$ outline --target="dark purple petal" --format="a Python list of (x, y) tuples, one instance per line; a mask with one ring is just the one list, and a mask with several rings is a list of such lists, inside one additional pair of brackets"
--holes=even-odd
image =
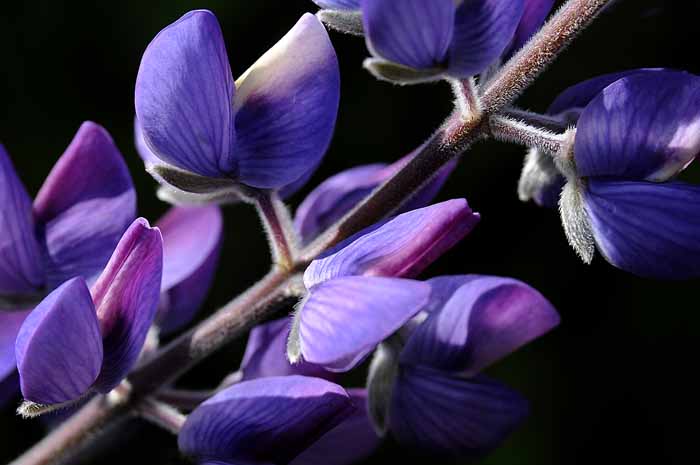
[(595, 97), (607, 87), (622, 78), (638, 74), (654, 73), (668, 71), (664, 69), (653, 69), (633, 69), (620, 72), (603, 75), (587, 80), (568, 88), (558, 96), (550, 106), (548, 110), (549, 114), (556, 115), (569, 110), (576, 109), (581, 110), (591, 102)]
[(15, 343), (17, 335), (25, 319), (29, 315), (30, 309), (25, 311), (0, 312), (0, 408), (12, 397), (16, 395), (19, 391), (18, 386), (19, 386), (16, 374)]
[(190, 322), (206, 297), (213, 279), (219, 257), (222, 241), (223, 221), (220, 209), (214, 205), (204, 207), (173, 207), (157, 224), (162, 233), (163, 243), (163, 273), (161, 291), (165, 294), (162, 299), (158, 316), (158, 323), (162, 331), (166, 333), (178, 330)]
[[(437, 292), (431, 299), (443, 303), (446, 287), (459, 286), (441, 308), (432, 312), (427, 320), (413, 332), (401, 354), (401, 361), (405, 364), (426, 365), (445, 370), (476, 373), (552, 329), (560, 322), (556, 311), (541, 294), (526, 284), (512, 279), (486, 276), (455, 276), (439, 280)], [(444, 283), (448, 278), (452, 283)]]
[(337, 377), (334, 373), (326, 371), (322, 367), (303, 361), (294, 364), (290, 363), (287, 357), (287, 341), (292, 320), (285, 317), (285, 319), (275, 320), (255, 327), (250, 333), (244, 356), (240, 368), (243, 374), (243, 380), (248, 380), (265, 377), (295, 375), (301, 375), (332, 380)]
[(0, 294), (16, 294), (33, 293), (44, 284), (44, 274), (39, 247), (34, 234), (34, 222), (32, 216), (31, 200), (15, 171), (8, 154), (0, 143), (0, 232)]
[(464, 378), (452, 373), (421, 367), (403, 368), (395, 383), (390, 410), (390, 427), (393, 434), (401, 444), (427, 454), (460, 457), (477, 457), (497, 447), (522, 421), (528, 413), (528, 403), (519, 394), (501, 384), (480, 376), (473, 378)]
[(150, 43), (143, 56), (137, 78), (135, 98), (137, 117), (142, 127), (146, 142), (158, 158), (168, 163), (203, 176), (220, 177), (237, 174), (237, 163), (232, 154), (235, 138), (233, 100), (235, 88), (220, 27), (214, 14), (205, 10), (190, 11), (177, 21), (164, 29)]
[(125, 162), (109, 134), (103, 127), (91, 122), (84, 122), (70, 144), (52, 170), (38, 194), (34, 203), (35, 216), (44, 244), (49, 287), (52, 288), (75, 276), (83, 276), (90, 284), (103, 269), (122, 235), (136, 216), (136, 196), (132, 180)]
[(472, 0), (463, 2), (457, 9), (455, 18), (454, 35), (450, 46), (449, 59), (449, 73), (456, 77), (468, 77), (482, 72), (500, 56), (511, 41), (522, 16), (523, 10), (523, 0)]
[(700, 187), (679, 182), (655, 183), (590, 179), (584, 193), (585, 203), (598, 248), (608, 261), (617, 267), (640, 276), (659, 279), (684, 279), (700, 277), (700, 198)]
[(352, 401), (341, 387), (322, 379), (297, 376), (263, 378), (234, 385), (205, 402), (189, 415), (179, 435), (178, 444), (183, 453), (199, 461), (206, 462), (217, 461), (239, 464), (281, 464), (288, 463), (322, 436), (342, 422), (353, 410)]
[(414, 277), (471, 231), (479, 221), (479, 215), (471, 211), (465, 199), (454, 199), (402, 214), (385, 222), (373, 226), (347, 239), (312, 262), (305, 272), (304, 277), (305, 286), (309, 289), (319, 283), (336, 277), (357, 275), (376, 276)]
[(363, 389), (353, 389), (347, 390), (356, 408), (352, 414), (341, 423), (322, 437), (292, 461), (289, 465), (350, 465), (358, 463), (370, 456), (380, 444), (380, 439), (375, 432), (367, 413), (367, 392)]
[(511, 43), (505, 53), (503, 59), (507, 60), (528, 42), (527, 41), (541, 28), (549, 14), (556, 0), (524, 0), (524, 8), (522, 16)]
[(330, 142), (335, 125), (338, 110), (340, 90), (340, 79), (337, 58), (325, 28), (316, 17), (306, 13), (285, 36), (236, 81), (237, 91), (234, 104), (237, 113), (235, 119), (237, 138), (235, 153), (239, 166), (239, 177), (242, 182), (254, 187), (278, 189), (301, 178), (319, 163)]
[(403, 279), (391, 278), (350, 276), (338, 278), (321, 283), (311, 289), (310, 294), (299, 309), (299, 333), (301, 353), (304, 360), (324, 367), (332, 371), (348, 371), (360, 362), (382, 341), (398, 330), (428, 302), (430, 286), (422, 282)]
[(344, 10), (349, 10), (351, 11), (360, 9), (361, 0), (313, 0), (318, 6), (325, 9)]
[(105, 269), (92, 288), (92, 294), (100, 324), (104, 347), (104, 359), (100, 375), (95, 384), (97, 390), (104, 393), (109, 392), (124, 378), (139, 356), (148, 332), (154, 319), (159, 298), (162, 275), (163, 249), (160, 231), (156, 228), (150, 228), (147, 221), (141, 218), (136, 220), (124, 234)]
[(84, 278), (78, 277), (66, 282), (50, 294), (31, 312), (22, 325), (16, 340), (15, 351), (20, 380), (21, 391), (25, 399), (39, 404), (57, 404), (77, 399), (88, 391), (98, 376), (103, 359), (103, 347), (99, 324), (91, 296)]
[(691, 162), (700, 150), (700, 77), (678, 72), (664, 72), (628, 76), (607, 87), (586, 107), (578, 121), (575, 145), (576, 167), (580, 176), (616, 176), (654, 181), (664, 181), (675, 175)]
[(419, 69), (444, 67), (453, 32), (455, 13), (454, 0), (403, 0), (399, 2), (392, 0), (361, 0), (363, 16), (363, 24), (368, 46), (373, 55), (409, 67)]
[[(342, 172), (327, 179), (309, 194), (296, 211), (295, 220), (295, 226), (305, 243), (309, 242), (343, 216), (371, 193), (377, 187), (392, 176), (409, 162), (413, 155), (413, 152), (390, 165), (376, 164), (359, 166)], [(455, 167), (457, 163), (451, 162), (441, 169), (431, 182), (415, 194), (411, 200), (402, 208), (401, 212), (423, 207), (430, 203), (440, 190)]]

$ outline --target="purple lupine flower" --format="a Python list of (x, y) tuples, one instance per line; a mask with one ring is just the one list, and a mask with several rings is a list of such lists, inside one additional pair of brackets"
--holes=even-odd
[(502, 57), (502, 61), (506, 61), (526, 44), (529, 40), (541, 27), (552, 10), (555, 0), (524, 0), (523, 5), (523, 13), (512, 39)]
[(107, 393), (120, 383), (137, 360), (156, 313), (162, 276), (163, 252), (161, 234), (157, 228), (150, 228), (145, 219), (137, 219), (124, 234), (104, 270), (90, 290), (83, 277), (71, 278), (48, 295), (28, 316), (20, 329), (15, 345), (15, 352), (22, 393), (25, 399), (38, 404), (53, 405), (77, 400), (92, 391)]
[(179, 435), (178, 442), (181, 451), (201, 464), (214, 463), (236, 465), (244, 463), (254, 465), (289, 463), (310, 447), (323, 436), (338, 426), (351, 415), (355, 407), (348, 393), (339, 386), (322, 379), (295, 375), (279, 377), (261, 378), (237, 384), (225, 390), (203, 403), (189, 415)]
[(596, 245), (607, 261), (617, 267), (640, 276), (663, 279), (683, 279), (700, 276), (700, 245), (697, 240), (700, 230), (700, 187), (673, 180), (700, 153), (700, 78), (687, 73), (663, 70), (635, 70), (626, 73), (601, 77), (581, 84), (564, 93), (553, 105), (553, 112), (571, 111), (579, 113), (572, 160), (564, 160), (564, 170), (569, 163), (566, 185), (563, 190), (560, 205), (564, 227), (570, 242), (586, 262), (592, 260)]
[(188, 174), (228, 180), (230, 185), (239, 183), (256, 188), (279, 189), (302, 178), (319, 163), (329, 143), (334, 128), (339, 102), (339, 73), (337, 59), (325, 29), (313, 15), (304, 15), (290, 32), (234, 83), (220, 27), (213, 13), (203, 10), (190, 12), (160, 32), (145, 51), (137, 78), (135, 99), (137, 117), (147, 144), (162, 165), (171, 165)]
[(433, 288), (425, 322), (411, 327), (412, 331), (382, 345), (373, 359), (369, 378), (370, 410), (379, 432), (389, 430), (402, 445), (435, 455), (462, 456), (478, 456), (494, 448), (518, 425), (527, 412), (527, 403), (519, 394), (480, 373), (485, 368), (556, 326), (559, 321), (558, 313), (542, 295), (522, 282), (506, 278), (472, 275), (439, 277), (428, 281)]
[(291, 361), (296, 362), (302, 359), (334, 371), (346, 371), (358, 364), (383, 340), (395, 332), (424, 307), (428, 301), (430, 288), (427, 284), (407, 279), (416, 275), (465, 236), (478, 223), (479, 215), (472, 212), (464, 198), (445, 202), (403, 214), (362, 231), (339, 244), (311, 263), (304, 273), (304, 283), (309, 292), (297, 311), (289, 340), (288, 354)]
[[(365, 389), (350, 389), (348, 393), (356, 407), (354, 411), (337, 426), (323, 436), (291, 462), (291, 465), (310, 465), (314, 464), (335, 465), (349, 465), (369, 456), (379, 446), (379, 438), (375, 432), (370, 420), (367, 409), (367, 394)], [(268, 377), (299, 375), (320, 378), (333, 381), (339, 378), (337, 374), (304, 361), (294, 364), (290, 363), (286, 355), (286, 345), (291, 324), (291, 319), (286, 318), (269, 322), (258, 326), (251, 331), (246, 349), (240, 369), (242, 381)]]
[[(377, 187), (404, 167), (420, 149), (410, 154), (389, 165), (380, 163), (358, 166), (339, 173), (329, 178), (317, 186), (304, 200), (297, 209), (294, 220), (294, 225), (304, 243), (308, 243), (347, 213), (364, 199)], [(438, 193), (456, 166), (456, 161), (450, 161), (425, 187), (422, 188), (400, 209), (399, 213), (423, 207), (429, 204)]]

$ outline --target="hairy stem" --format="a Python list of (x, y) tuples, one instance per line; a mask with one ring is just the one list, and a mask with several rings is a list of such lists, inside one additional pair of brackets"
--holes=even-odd
[(561, 133), (567, 130), (570, 126), (565, 119), (549, 115), (532, 112), (515, 107), (509, 107), (500, 111), (499, 115), (513, 119), (529, 125), (546, 129), (553, 132)]
[(265, 191), (258, 193), (255, 197), (255, 203), (260, 217), (263, 223), (269, 241), (274, 263), (286, 269), (291, 269), (294, 263), (298, 241), (296, 233), (293, 228), (290, 214), (287, 208), (283, 203), (276, 192), (272, 191)]
[(569, 0), (530, 42), (490, 80), (482, 95), (483, 112), (465, 117), (458, 108), (409, 163), (381, 186), (364, 202), (353, 210), (302, 251), (290, 267), (277, 266), (257, 284), (226, 305), (196, 327), (185, 333), (160, 350), (138, 367), (129, 377), (133, 390), (126, 403), (114, 405), (99, 397), (91, 401), (78, 413), (47, 436), (13, 463), (17, 465), (40, 465), (57, 463), (86, 443), (91, 436), (103, 426), (138, 408), (139, 404), (162, 387), (170, 383), (197, 363), (232, 340), (242, 336), (256, 324), (273, 315), (280, 303), (294, 294), (291, 283), (299, 280), (295, 276), (322, 251), (366, 227), (392, 214), (423, 185), (431, 180), (444, 165), (459, 156), (475, 141), (488, 135), (488, 123), (490, 116), (512, 103), (556, 57), (600, 12), (612, 0)]
[(560, 134), (554, 133), (546, 129), (535, 127), (509, 117), (500, 115), (490, 117), (489, 126), (491, 134), (494, 138), (501, 141), (516, 143), (530, 148), (535, 147), (548, 154), (555, 155), (561, 151), (565, 141), (565, 134)]
[(176, 435), (178, 434), (186, 420), (186, 416), (170, 405), (153, 399), (147, 399), (139, 404), (137, 411), (140, 416), (150, 422)]

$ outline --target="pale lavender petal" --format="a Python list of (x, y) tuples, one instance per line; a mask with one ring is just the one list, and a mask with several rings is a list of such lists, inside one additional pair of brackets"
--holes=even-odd
[(304, 360), (322, 366), (331, 371), (348, 371), (360, 362), (382, 341), (398, 330), (419, 311), (428, 301), (431, 287), (425, 283), (411, 280), (392, 278), (349, 276), (326, 281), (312, 288), (299, 310), (299, 330), (301, 353)]
[[(559, 316), (550, 303), (538, 291), (523, 283), (514, 279), (486, 276), (456, 276), (442, 279), (437, 286), (437, 291), (430, 299), (444, 303), (445, 291), (450, 285), (459, 286), (441, 308), (432, 312), (427, 320), (413, 332), (401, 354), (401, 361), (405, 364), (426, 365), (445, 370), (476, 373), (552, 329), (559, 323)], [(451, 283), (443, 282), (449, 279)]]
[(678, 182), (656, 183), (590, 179), (584, 193), (585, 203), (598, 248), (608, 261), (617, 267), (640, 276), (659, 279), (686, 279), (700, 277), (700, 199), (700, 186)]
[(95, 384), (97, 391), (107, 392), (114, 388), (126, 375), (138, 358), (150, 327), (154, 319), (159, 298), (163, 261), (163, 249), (160, 231), (156, 228), (150, 228), (147, 221), (141, 218), (133, 223), (123, 236), (105, 269), (91, 290), (100, 324), (104, 347), (104, 359), (100, 375)]
[(504, 60), (508, 59), (528, 42), (527, 41), (541, 28), (553, 7), (555, 0), (524, 0), (524, 7), (522, 16), (511, 43), (504, 54)]
[(452, 373), (421, 367), (402, 368), (395, 383), (390, 410), (390, 429), (401, 445), (432, 455), (466, 458), (474, 458), (482, 455), (498, 446), (522, 421), (528, 413), (528, 403), (519, 394), (501, 384), (480, 376), (473, 378), (464, 378)]
[(290, 363), (287, 357), (287, 341), (292, 320), (285, 317), (285, 319), (275, 320), (255, 327), (250, 333), (244, 356), (239, 370), (243, 373), (243, 380), (248, 380), (265, 377), (296, 375), (300, 375), (321, 378), (334, 381), (337, 375), (309, 362), (303, 361), (294, 364)]
[(305, 271), (304, 280), (306, 287), (310, 288), (319, 283), (336, 277), (357, 275), (376, 276), (414, 277), (458, 242), (475, 227), (479, 220), (479, 215), (471, 211), (465, 199), (454, 199), (420, 209), (404, 213), (386, 222), (375, 225), (353, 236), (327, 252), (318, 259), (314, 260)]
[(52, 288), (75, 276), (83, 276), (90, 284), (105, 266), (121, 237), (136, 216), (136, 196), (132, 180), (125, 162), (109, 134), (103, 127), (91, 122), (85, 122), (81, 126), (69, 146), (51, 171), (34, 202), (34, 210), (40, 236), (44, 244), (49, 287)]
[(347, 390), (356, 408), (352, 414), (341, 423), (322, 437), (293, 460), (289, 465), (350, 465), (358, 463), (367, 458), (377, 449), (380, 443), (380, 439), (375, 432), (368, 415), (367, 408), (367, 392), (363, 389), (352, 389)]
[(204, 9), (190, 12), (160, 32), (149, 45), (143, 56), (137, 77), (135, 97), (137, 117), (142, 127), (146, 142), (156, 156), (167, 163), (200, 175), (216, 177), (235, 176), (238, 169), (236, 161), (232, 154), (235, 138), (233, 101), (235, 88), (220, 26), (214, 14)]
[(223, 221), (220, 209), (214, 205), (204, 207), (173, 207), (157, 224), (162, 233), (163, 243), (163, 272), (161, 290), (165, 295), (162, 299), (157, 319), (162, 332), (167, 333), (178, 330), (190, 322), (206, 297), (212, 282), (218, 261), (222, 243)]
[(642, 180), (664, 181), (675, 175), (691, 162), (700, 150), (700, 77), (680, 72), (638, 74), (620, 79), (608, 87), (586, 107), (578, 121), (575, 145), (576, 167), (580, 176), (616, 176)]
[(32, 217), (31, 200), (15, 171), (8, 154), (0, 143), (0, 232), (0, 294), (18, 294), (33, 293), (44, 284), (44, 273), (39, 246), (34, 234), (34, 222)]
[(666, 69), (658, 68), (657, 69), (650, 68), (646, 69), (633, 69), (620, 72), (603, 75), (587, 80), (570, 87), (560, 94), (549, 107), (548, 113), (554, 115), (573, 109), (582, 109), (592, 101), (595, 97), (607, 87), (622, 78), (634, 75), (651, 73), (666, 72)]
[[(377, 187), (392, 176), (407, 164), (414, 155), (413, 152), (390, 165), (376, 164), (359, 166), (342, 172), (329, 178), (310, 193), (297, 209), (294, 221), (297, 230), (306, 244), (343, 216), (365, 198)], [(441, 169), (431, 182), (417, 192), (409, 202), (402, 208), (401, 212), (423, 207), (430, 203), (442, 187), (457, 164), (452, 162)]]
[(325, 9), (344, 10), (355, 11), (360, 9), (361, 0), (313, 0), (318, 6)]
[(419, 69), (444, 67), (446, 65), (447, 53), (452, 38), (455, 16), (454, 0), (403, 0), (399, 2), (392, 0), (361, 0), (364, 29), (368, 47), (374, 55), (408, 67)]
[(523, 13), (523, 0), (471, 0), (463, 2), (457, 9), (455, 20), (454, 33), (449, 54), (449, 73), (456, 77), (468, 77), (482, 72), (502, 54), (512, 39)]
[(287, 34), (236, 81), (237, 91), (234, 104), (237, 113), (235, 119), (237, 138), (235, 154), (239, 164), (239, 177), (242, 182), (254, 187), (278, 189), (301, 178), (318, 165), (330, 142), (335, 125), (338, 110), (340, 91), (340, 79), (337, 58), (325, 28), (316, 17), (306, 13)]
[(327, 432), (334, 428), (353, 412), (352, 402), (347, 393), (339, 386), (321, 379), (299, 376), (285, 376), (259, 379), (236, 384), (203, 403), (189, 415), (179, 435), (178, 442), (181, 451), (196, 460), (205, 462), (218, 461), (229, 463), (251, 465), (288, 463)]
[(98, 376), (103, 359), (103, 347), (99, 324), (89, 290), (84, 279), (79, 277), (68, 281), (51, 293), (31, 312), (22, 325), (16, 340), (15, 351), (22, 393), (25, 399), (42, 404), (58, 404), (79, 398), (88, 391)]
[(31, 310), (24, 311), (0, 312), (0, 407), (19, 392), (19, 386), (16, 371), (17, 366), (15, 356), (15, 342), (21, 326)]

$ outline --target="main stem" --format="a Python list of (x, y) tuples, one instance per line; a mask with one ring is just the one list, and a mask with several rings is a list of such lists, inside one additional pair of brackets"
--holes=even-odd
[(278, 304), (291, 294), (289, 287), (296, 273), (302, 270), (311, 259), (330, 246), (393, 213), (417, 190), (432, 179), (445, 164), (459, 156), (476, 140), (486, 135), (488, 118), (514, 101), (527, 87), (556, 57), (600, 12), (612, 0), (569, 0), (523, 49), (500, 70), (489, 83), (483, 94), (482, 101), (483, 113), (473, 113), (467, 116), (456, 110), (423, 148), (405, 167), (376, 190), (367, 200), (352, 211), (304, 250), (291, 268), (276, 267), (258, 283), (194, 328), (177, 338), (136, 369), (129, 377), (133, 389), (131, 395), (125, 402), (114, 405), (105, 402), (103, 397), (96, 398), (15, 461), (13, 465), (35, 465), (52, 464), (62, 460), (101, 428), (135, 409), (139, 403), (162, 387), (170, 383), (197, 363), (227, 343), (243, 335), (253, 326), (273, 314)]

